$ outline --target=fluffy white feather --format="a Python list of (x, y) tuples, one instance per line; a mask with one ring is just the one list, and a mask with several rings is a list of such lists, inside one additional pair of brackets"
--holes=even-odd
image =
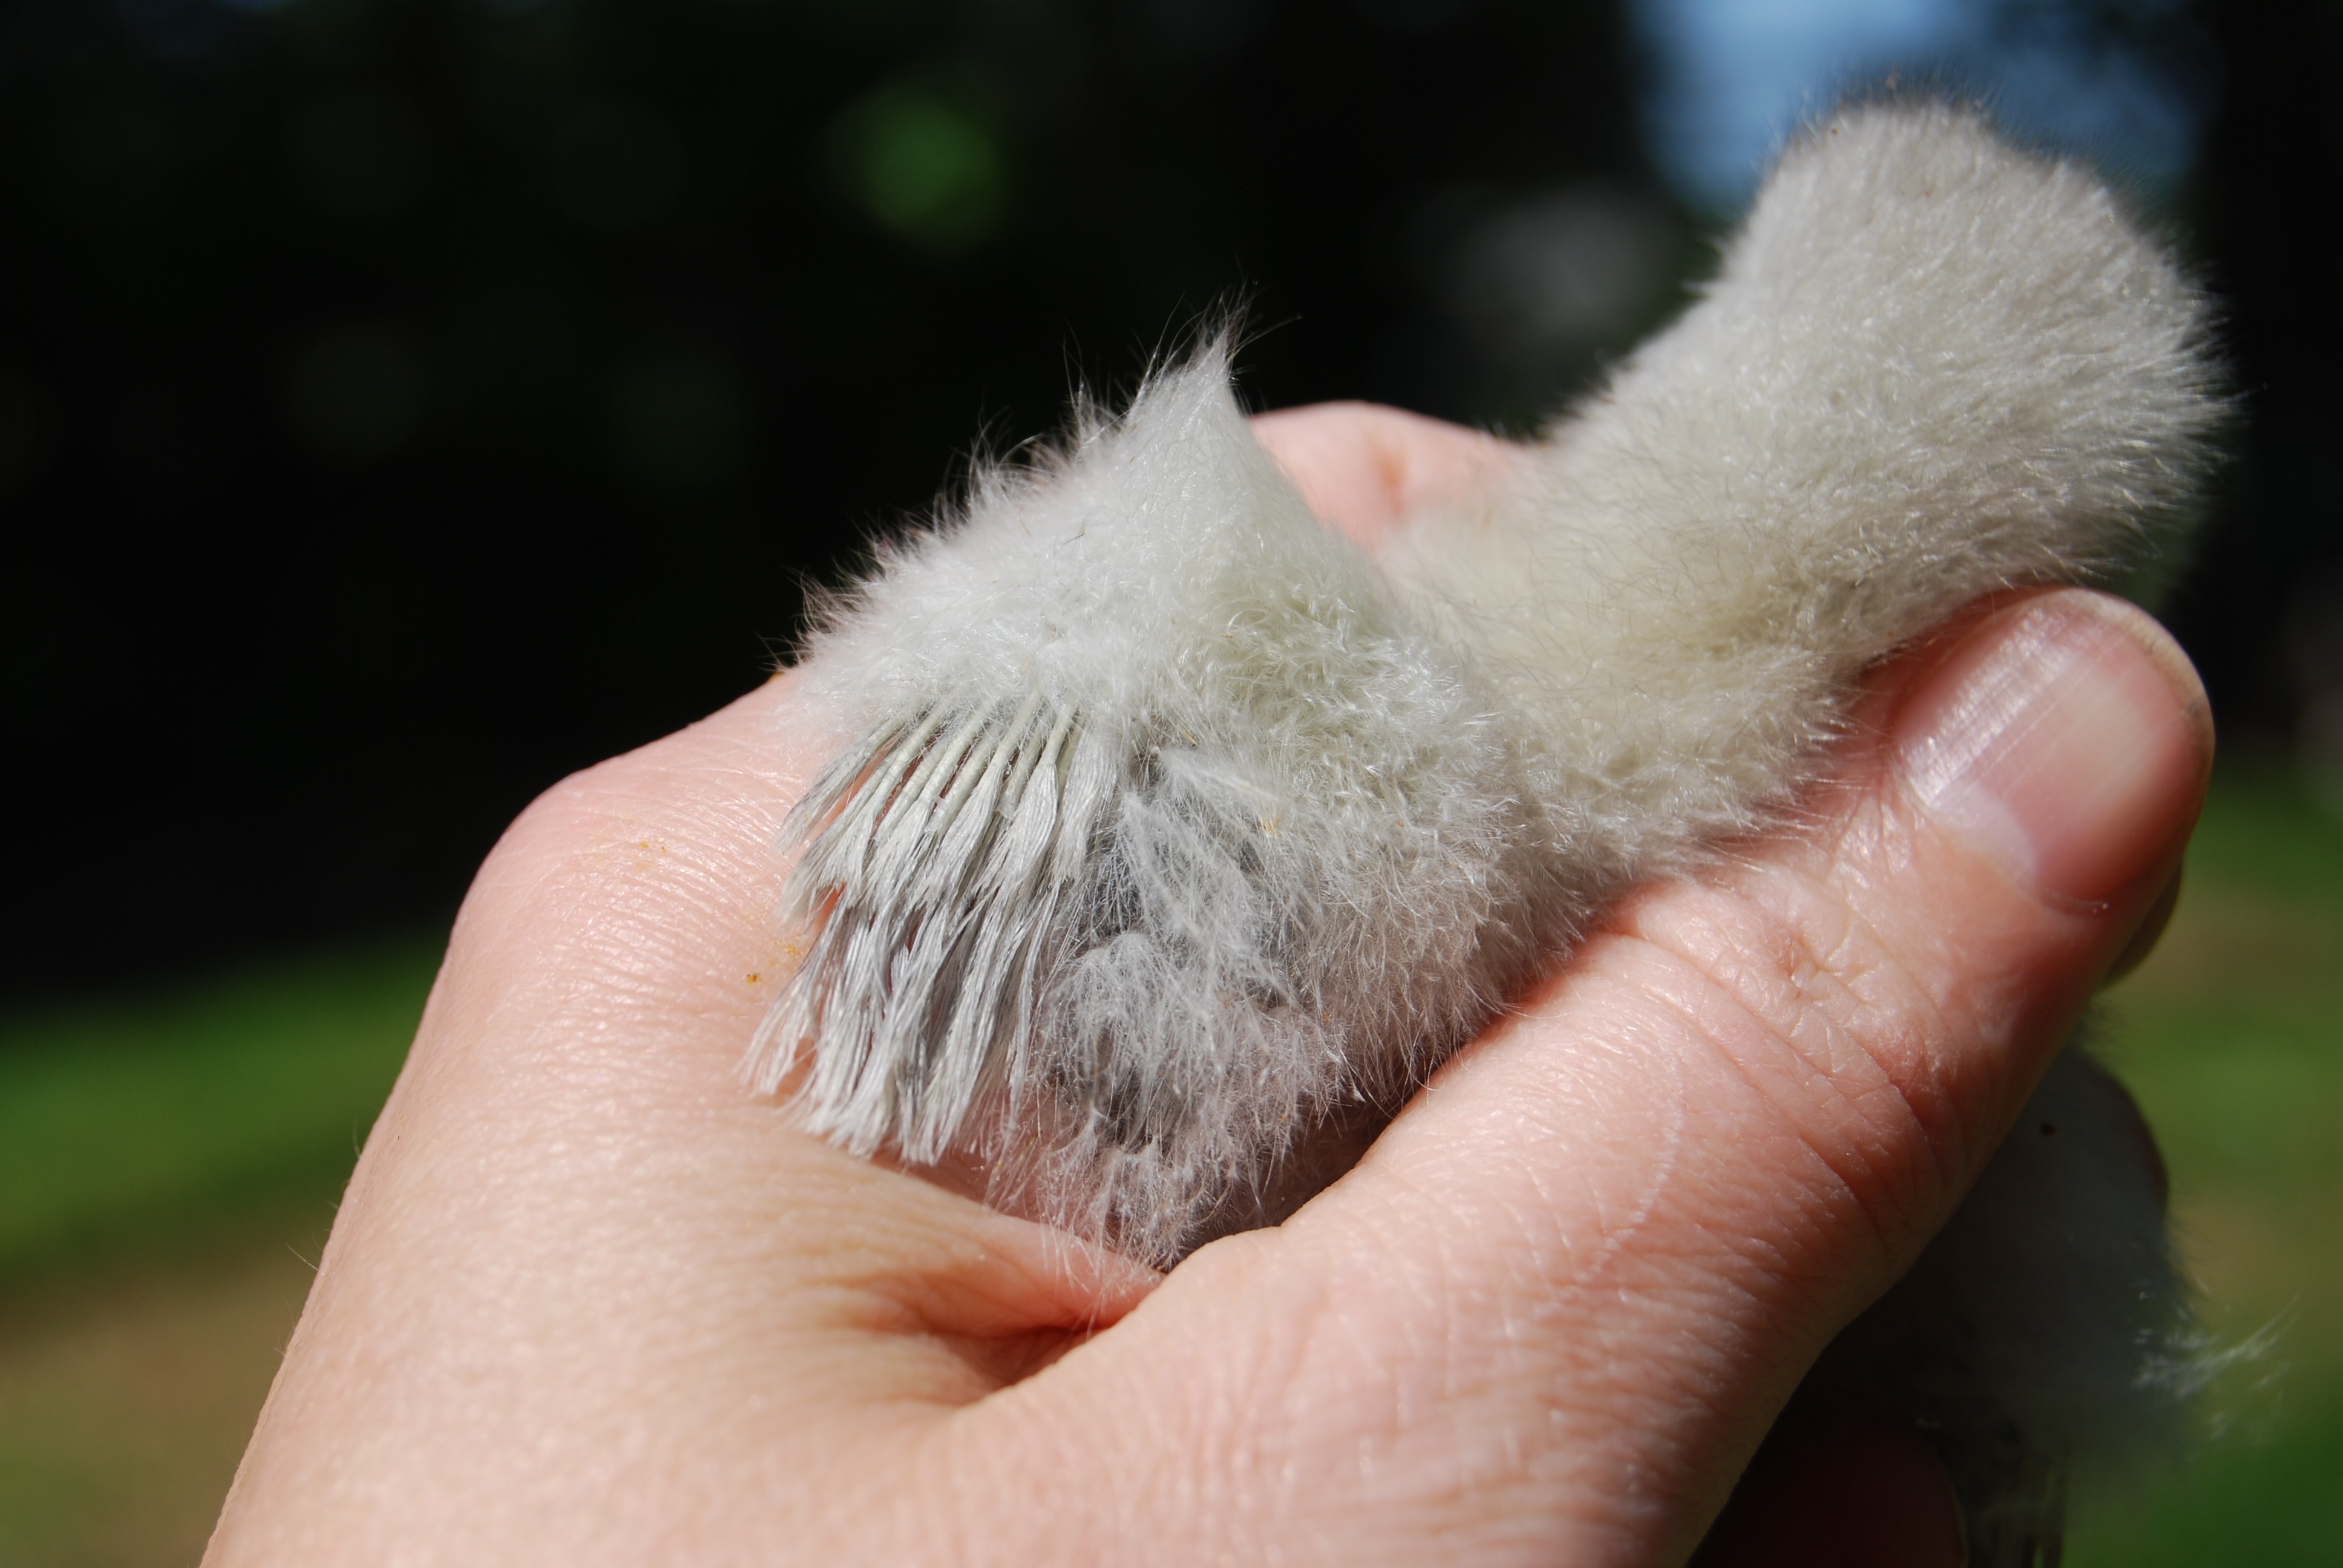
[(1149, 386), (1119, 423), (1091, 416), (1058, 457), (981, 477), (956, 524), (900, 547), (809, 650), (819, 693), (872, 736), (816, 783), (798, 821), (823, 825), (792, 881), (799, 913), (827, 912), (812, 951), (768, 1022), (760, 1063), (769, 1088), (809, 1043), (814, 1124), (859, 1151), (890, 1145), (922, 1163), (962, 1144), (996, 1169), (1001, 1195), (1161, 1261), (1191, 1246), (1214, 1213), (1241, 1224), (1294, 1137), (1356, 1097), (1388, 1104), (1436, 1051), (1463, 1039), (1527, 971), (1533, 835), (1508, 739), (1455, 654), (1405, 615), (1365, 557), (1315, 520), (1244, 424), (1216, 348)]
[[(812, 788), (789, 830), (809, 843), (789, 890), (814, 945), (757, 1040), (752, 1066), (769, 1091), (801, 1066), (811, 1123), (853, 1150), (986, 1169), (995, 1199), (1166, 1262), (1213, 1234), (1264, 1221), (1332, 1172), (1323, 1152), (1388, 1111), (1629, 883), (1692, 867), (1708, 845), (1771, 821), (1807, 782), (1864, 668), (1985, 591), (2107, 573), (2155, 551), (2192, 492), (2215, 412), (2200, 300), (2085, 170), (2015, 153), (1968, 115), (1929, 106), (1852, 110), (1787, 153), (1700, 302), (1553, 430), (1508, 489), (1471, 512), (1413, 518), (1375, 564), (1318, 523), (1250, 433), (1230, 394), (1222, 346), (1152, 379), (1120, 419), (1086, 408), (1061, 449), (985, 474), (937, 528), (895, 546), (809, 641), (808, 679), (843, 732), (864, 735)], [(2140, 1171), (2009, 1154), (1937, 1251), (1961, 1288), (1893, 1297), (1849, 1342), (1908, 1348), (1841, 1355), (1842, 1383), (1967, 1432), (1954, 1462), (1986, 1535), (1975, 1562), (2024, 1562), (2056, 1529), (2046, 1478), (2170, 1402), (2153, 1372), (2187, 1338), (2153, 1182)], [(2039, 1117), (2077, 1127), (2066, 1148), (2106, 1150), (2122, 1118), (2079, 1064), (2053, 1074)], [(2058, 1274), (2035, 1217), (2051, 1212), (2103, 1238)], [(2048, 1267), (2052, 1311), (1983, 1280)]]
[(1561, 830), (1584, 839), (1565, 854), (1642, 878), (1693, 843), (1747, 829), (1803, 775), (1853, 673), (1960, 605), (2000, 587), (2101, 575), (2159, 543), (2158, 530), (2193, 490), (2211, 417), (2201, 304), (2163, 256), (2124, 223), (2107, 190), (2083, 168), (2019, 156), (1969, 116), (1933, 107), (1852, 113), (1819, 128), (1784, 156), (1700, 304), (1625, 364), (1604, 391), (1554, 428), (1520, 487), (1483, 518), (1424, 519), (1382, 563), (1450, 645), (1471, 651), (1536, 762), (1534, 789)]

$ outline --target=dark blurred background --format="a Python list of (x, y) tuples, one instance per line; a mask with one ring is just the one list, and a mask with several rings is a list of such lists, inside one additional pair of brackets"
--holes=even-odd
[(502, 824), (563, 773), (675, 729), (756, 683), (793, 634), (802, 581), (839, 573), (866, 538), (922, 508), (971, 453), (1049, 429), (1074, 381), (1115, 388), (1216, 301), (1250, 302), (1244, 393), (1258, 407), (1356, 396), (1520, 430), (1671, 312), (1785, 126), (1887, 74), (1985, 97), (2022, 134), (2098, 157), (2223, 297), (2244, 418), (2197, 568), (2171, 608), (2235, 745), (2290, 751), (2343, 803), (2343, 538), (2333, 497), (2343, 278), (2326, 229), (2343, 203), (2338, 5), (2017, 0), (8, 0), (0, 8), (0, 676), (10, 867), (0, 994), (25, 1000), (139, 984), (251, 953), (446, 918)]

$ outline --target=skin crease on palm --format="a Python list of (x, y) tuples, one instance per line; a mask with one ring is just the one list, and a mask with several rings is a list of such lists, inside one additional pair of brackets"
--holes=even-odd
[[(1647, 889), (1531, 998), (1434, 1076), (1356, 1169), (1282, 1227), (1217, 1241), (1163, 1279), (794, 1131), (788, 1108), (742, 1087), (742, 1050), (802, 936), (777, 925), (781, 817), (840, 739), (813, 728), (785, 674), (689, 729), (564, 781), (514, 823), (477, 878), (404, 1074), (368, 1141), (206, 1562), (214, 1563), (1681, 1563), (1694, 1553), (1805, 1365), (1910, 1261), (1953, 1208), (2099, 981), (2152, 939), (2210, 767), (2204, 694), (2176, 645), (2146, 617), (2098, 594), (2057, 589), (1993, 601), (1873, 676), (1830, 787), (1805, 804), (1796, 833), (1745, 847), (1705, 879)], [(1894, 1432), (1779, 1464), (1765, 1496), (1741, 1500), (1703, 1563), (1957, 1563), (1958, 1519), (1918, 1437)], [(1320, 512), (1372, 548), (1384, 522), (1509, 460), (1502, 443), (1389, 410), (1335, 405), (1263, 417), (1256, 427)]]

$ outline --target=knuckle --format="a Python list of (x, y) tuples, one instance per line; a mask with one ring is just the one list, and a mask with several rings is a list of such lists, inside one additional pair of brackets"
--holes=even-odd
[(1958, 1135), (1952, 1088), (1944, 1067), (1954, 1052), (1951, 1026), (1932, 990), (1897, 952), (1824, 884), (1795, 870), (1771, 865), (1747, 873), (1737, 886), (1685, 886), (1639, 910), (1634, 933), (1692, 970), (1716, 1005), (1696, 1021), (1701, 1037), (1760, 1098), (1768, 1113), (1827, 1174), (1868, 1230), (1891, 1248), (1934, 1220), (1954, 1188), (1946, 1150)]

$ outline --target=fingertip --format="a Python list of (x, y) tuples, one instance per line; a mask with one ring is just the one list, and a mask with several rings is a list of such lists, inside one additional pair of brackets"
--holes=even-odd
[(2184, 880), (2181, 869), (2176, 866), (2159, 894), (2142, 917), (2133, 933), (2103, 978), (2102, 984), (2110, 984), (2129, 975), (2142, 964), (2162, 937), (2177, 910)]
[(2201, 682), (2177, 642), (2146, 613), (2114, 597), (2079, 588), (2026, 596), (1989, 611), (1966, 631), (1905, 697), (1894, 719), (1895, 752), (1906, 791), (1933, 820), (1995, 860), (2016, 880), (2055, 900), (2092, 903), (2160, 886), (2200, 807), (2214, 750), (2210, 710)]

